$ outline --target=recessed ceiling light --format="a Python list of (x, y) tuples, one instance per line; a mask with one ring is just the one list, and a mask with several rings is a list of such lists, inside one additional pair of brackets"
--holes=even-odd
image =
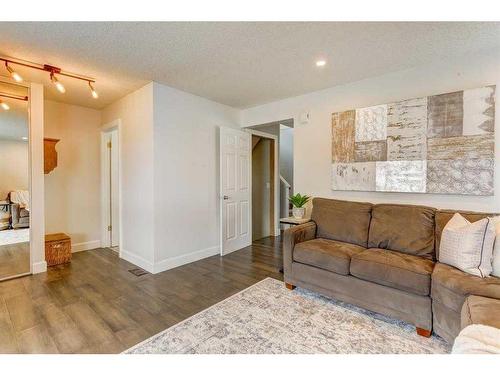
[(322, 67), (326, 65), (326, 60), (317, 60), (316, 62), (316, 66), (318, 67)]

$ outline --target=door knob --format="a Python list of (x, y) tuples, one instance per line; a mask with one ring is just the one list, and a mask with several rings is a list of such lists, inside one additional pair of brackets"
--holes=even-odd
[(224, 200), (228, 200), (229, 198), (229, 196), (224, 195), (223, 198)]

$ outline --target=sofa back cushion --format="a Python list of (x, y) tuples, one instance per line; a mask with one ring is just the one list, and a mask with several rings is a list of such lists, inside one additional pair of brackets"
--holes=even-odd
[(434, 243), (435, 243), (435, 209), (430, 207), (423, 206), (388, 204), (380, 204), (373, 206), (369, 234), (368, 247), (387, 249), (431, 259), (435, 259)]
[(368, 234), (371, 216), (372, 203), (355, 202), (321, 198), (313, 198), (313, 208), (311, 218), (317, 225), (317, 230), (316, 237), (336, 240), (367, 247)]
[(447, 210), (437, 210), (435, 220), (435, 234), (436, 252), (436, 256), (439, 256), (439, 250), (441, 238), (442, 233), (444, 228), (448, 222), (456, 213), (459, 213), (467, 220), (472, 223), (487, 217), (491, 217), (499, 215), (494, 213), (487, 213), (467, 211)]

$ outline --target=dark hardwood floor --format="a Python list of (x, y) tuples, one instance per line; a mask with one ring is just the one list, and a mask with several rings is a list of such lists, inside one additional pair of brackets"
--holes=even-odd
[(282, 275), (278, 271), (282, 264), (282, 254), (280, 237), (271, 237), (256, 241), (250, 246), (223, 257), (215, 256), (154, 275), (149, 274), (138, 277), (127, 271), (134, 265), (120, 259), (111, 249), (98, 249), (73, 254), (72, 264), (50, 267), (47, 273), (0, 282), (0, 353), (118, 353), (216, 303), (267, 277), (271, 277), (282, 280)]

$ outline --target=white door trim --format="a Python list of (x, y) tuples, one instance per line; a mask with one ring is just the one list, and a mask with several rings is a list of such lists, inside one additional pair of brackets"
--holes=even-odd
[(101, 165), (101, 247), (107, 247), (110, 243), (109, 234), (107, 228), (107, 216), (108, 203), (106, 198), (108, 194), (104, 181), (107, 177), (105, 172), (109, 169), (105, 162), (106, 158), (104, 152), (106, 151), (105, 138), (105, 134), (111, 131), (117, 130), (118, 136), (118, 175), (118, 208), (119, 224), (118, 228), (119, 232), (119, 255), (121, 259), (122, 249), (124, 248), (123, 239), (122, 200), (123, 172), (122, 146), (121, 119), (117, 119), (101, 126), (101, 155), (100, 159)]
[[(280, 227), (279, 223), (280, 215), (280, 196), (279, 198), (280, 190), (279, 155), (279, 141), (277, 136), (267, 133), (259, 131), (252, 129), (245, 129), (243, 130), (253, 135), (265, 138), (274, 140), (274, 232), (274, 236), (280, 236)], [(250, 187), (252, 190), (252, 173), (250, 173)], [(250, 208), (253, 210), (253, 207)]]
[(31, 272), (34, 274), (47, 271), (47, 264), (45, 258), (45, 213), (44, 184), (45, 177), (44, 172), (44, 109), (44, 89), (43, 85), (36, 83), (29, 83), (29, 113), (30, 133), (29, 137), (30, 159), (30, 250)]

